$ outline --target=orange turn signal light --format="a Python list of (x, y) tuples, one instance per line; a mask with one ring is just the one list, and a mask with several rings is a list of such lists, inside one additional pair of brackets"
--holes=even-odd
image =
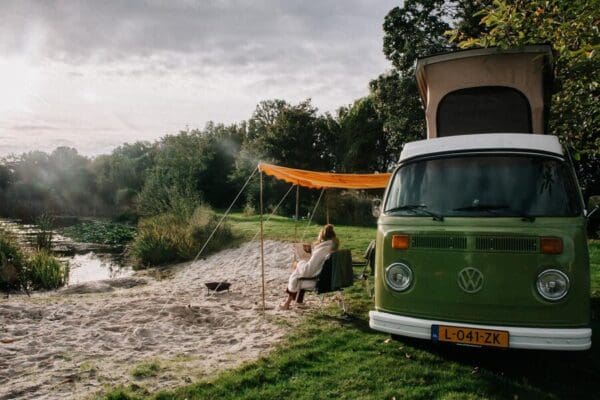
[(546, 254), (561, 254), (563, 251), (563, 243), (561, 238), (555, 237), (541, 237), (540, 242), (540, 247), (541, 253)]
[(409, 248), (410, 240), (410, 239), (409, 235), (403, 235), (393, 235), (392, 238), (392, 248), (404, 250)]

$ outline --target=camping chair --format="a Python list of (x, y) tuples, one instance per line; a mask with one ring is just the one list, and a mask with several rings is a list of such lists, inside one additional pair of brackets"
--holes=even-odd
[[(352, 260), (350, 250), (339, 250), (331, 254), (325, 262), (319, 274), (313, 277), (299, 278), (300, 281), (315, 281), (314, 288), (303, 288), (297, 291), (296, 300), (297, 303), (302, 303), (306, 291), (314, 291), (317, 295), (321, 295), (321, 304), (323, 301), (326, 293), (334, 292), (338, 291), (342, 292), (343, 288), (348, 287), (353, 285), (353, 277)], [(341, 299), (343, 312), (346, 314), (347, 310), (342, 293)]]
[(369, 266), (372, 275), (374, 274), (375, 252), (375, 247), (376, 241), (372, 240), (369, 244), (365, 251), (363, 255), (364, 261), (353, 261), (353, 266), (357, 267), (364, 266), (363, 271), (362, 269), (361, 275), (357, 276), (358, 279), (367, 279), (366, 270)]

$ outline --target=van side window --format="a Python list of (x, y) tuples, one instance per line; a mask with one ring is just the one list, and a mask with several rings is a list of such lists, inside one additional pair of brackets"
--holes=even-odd
[(523, 93), (513, 88), (500, 86), (484, 86), (457, 90), (449, 93), (443, 97), (438, 106), (437, 115), (437, 131), (439, 137), (465, 134), (488, 133), (531, 133), (532, 129), (530, 104)]

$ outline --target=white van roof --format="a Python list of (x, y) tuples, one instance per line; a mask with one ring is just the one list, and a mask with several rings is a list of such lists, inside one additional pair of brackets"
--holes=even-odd
[(557, 137), (548, 135), (515, 134), (509, 133), (500, 133), (496, 134), (481, 134), (461, 135), (422, 140), (408, 143), (404, 146), (400, 156), (400, 162), (413, 158), (428, 155), (444, 153), (466, 152), (479, 150), (486, 151), (500, 150), (501, 151), (531, 151), (545, 153), (550, 153), (561, 157), (564, 155), (562, 147)]

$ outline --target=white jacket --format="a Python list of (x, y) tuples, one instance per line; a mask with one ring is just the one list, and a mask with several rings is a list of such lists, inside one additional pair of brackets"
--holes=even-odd
[(288, 281), (288, 290), (295, 293), (300, 289), (307, 289), (314, 288), (315, 284), (314, 280), (306, 281), (301, 281), (297, 278), (304, 277), (314, 277), (320, 273), (325, 262), (334, 248), (335, 243), (331, 240), (327, 240), (313, 247), (310, 259), (298, 261), (296, 269), (292, 273)]

